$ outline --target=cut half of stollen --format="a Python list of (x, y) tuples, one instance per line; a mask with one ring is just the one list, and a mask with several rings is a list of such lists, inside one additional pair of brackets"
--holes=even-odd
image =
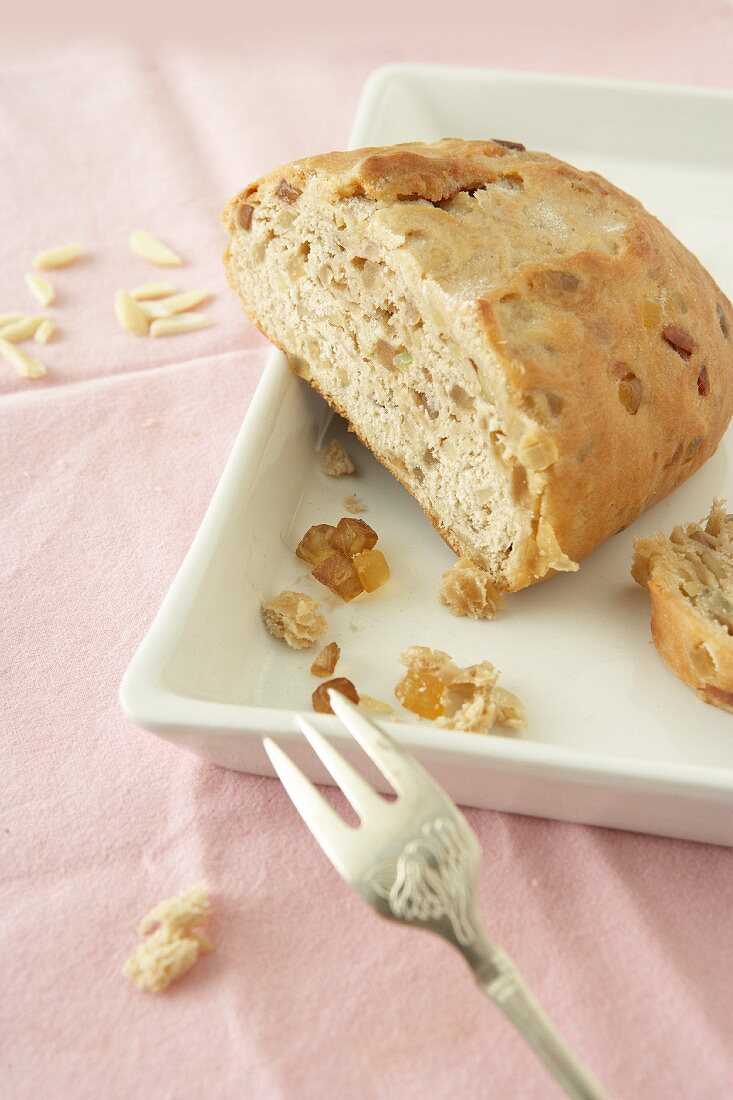
[(320, 393), (414, 497), (455, 552), (486, 568), (498, 589), (516, 591), (554, 572), (575, 570), (584, 556), (691, 475), (715, 450), (733, 411), (733, 314), (730, 303), (698, 261), (642, 205), (601, 178), (507, 140), (434, 142), (317, 155), (276, 169), (244, 190), (227, 205), (223, 218), (231, 237), (225, 258), (228, 279), (254, 323), (287, 354), (294, 370)]

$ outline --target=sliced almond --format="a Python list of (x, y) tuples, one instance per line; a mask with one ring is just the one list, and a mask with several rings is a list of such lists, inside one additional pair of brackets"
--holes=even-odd
[(202, 313), (185, 313), (171, 317), (154, 320), (150, 327), (150, 332), (153, 337), (161, 337), (183, 333), (206, 327), (209, 323), (208, 318)]
[(177, 294), (178, 288), (174, 285), (168, 282), (162, 281), (155, 281), (142, 284), (134, 288), (129, 292), (132, 297), (139, 301), (155, 300)]
[(180, 293), (167, 298), (160, 303), (160, 308), (166, 316), (182, 313), (193, 309), (204, 302), (209, 296), (209, 292), (205, 290), (199, 290)]
[(115, 311), (119, 322), (123, 329), (136, 336), (143, 336), (148, 334), (149, 320), (141, 306), (127, 291), (119, 290), (115, 296)]
[(157, 301), (143, 301), (139, 303), (144, 314), (151, 320), (167, 317), (168, 315), (164, 310), (161, 302)]
[(0, 313), (0, 328), (4, 327), (18, 320), (22, 319), (23, 315), (20, 311), (12, 311), (10, 312)]
[(42, 377), (46, 374), (46, 368), (40, 360), (30, 355), (6, 340), (0, 337), (0, 355), (7, 362), (12, 365), (21, 376), (30, 379), (36, 379)]
[(0, 329), (0, 338), (10, 343), (16, 344), (24, 341), (32, 337), (44, 319), (40, 316), (27, 316)]
[(46, 345), (53, 337), (57, 330), (56, 323), (45, 317), (36, 330), (34, 337), (35, 342), (41, 345)]
[(26, 274), (25, 280), (29, 290), (38, 303), (45, 307), (51, 304), (55, 299), (55, 290), (52, 283), (44, 276), (32, 274)]
[(81, 247), (79, 243), (72, 243), (67, 245), (57, 247), (43, 251), (36, 256), (33, 261), (33, 266), (38, 269), (49, 269), (64, 266), (76, 261), (81, 254)]
[(146, 231), (142, 230), (135, 230), (129, 240), (129, 245), (132, 251), (140, 258), (146, 262), (157, 265), (166, 266), (179, 266), (182, 262), (181, 258), (169, 247)]
[(394, 715), (394, 708), (390, 705), (378, 699), (367, 695), (361, 694), (359, 700), (359, 704), (366, 709), (378, 713), (385, 715)]

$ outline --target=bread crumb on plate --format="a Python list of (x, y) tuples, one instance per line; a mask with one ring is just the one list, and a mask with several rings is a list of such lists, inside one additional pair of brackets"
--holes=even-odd
[(139, 924), (139, 933), (146, 937), (124, 964), (122, 971), (142, 992), (162, 993), (175, 981), (192, 968), (201, 954), (209, 953), (213, 947), (208, 937), (200, 929), (212, 914), (212, 907), (208, 888), (205, 883), (199, 883), (188, 890), (155, 906)]
[(439, 593), (439, 601), (450, 610), (451, 614), (478, 619), (492, 619), (501, 604), (499, 593), (488, 573), (468, 558), (462, 557), (443, 575)]
[(333, 440), (323, 452), (321, 460), (321, 471), (327, 475), (333, 477), (347, 476), (355, 473), (355, 465), (347, 452), (338, 440)]
[(490, 662), (484, 661), (466, 668), (459, 668), (446, 653), (423, 646), (412, 646), (400, 656), (400, 660), (407, 668), (407, 672), (395, 688), (395, 695), (406, 708), (421, 717), (432, 720), (439, 726), (469, 732), (488, 733), (496, 723), (517, 729), (526, 727), (526, 720), (522, 703), (510, 692), (496, 686), (499, 674)]
[(367, 509), (366, 505), (360, 500), (356, 493), (350, 493), (345, 496), (343, 502), (345, 509), (352, 514), (359, 514), (364, 513)]
[(326, 629), (327, 623), (325, 617), (320, 613), (318, 601), (308, 595), (290, 590), (285, 590), (271, 600), (264, 600), (261, 606), (264, 623), (270, 633), (275, 637), (284, 640), (291, 648), (299, 649), (313, 646)]

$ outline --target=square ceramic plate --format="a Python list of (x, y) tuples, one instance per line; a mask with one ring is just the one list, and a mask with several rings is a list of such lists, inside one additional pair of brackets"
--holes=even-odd
[[(648, 599), (629, 577), (633, 538), (705, 514), (714, 495), (733, 496), (729, 464), (732, 436), (692, 480), (590, 556), (576, 575), (562, 575), (510, 598), (495, 622), (477, 623), (452, 617), (436, 601), (440, 575), (455, 560), (412, 499), (352, 438), (348, 444), (358, 466), (358, 477), (331, 480), (319, 472), (317, 451), (324, 438), (344, 436), (344, 425), (331, 419), (323, 402), (290, 373), (282, 355), (273, 353), (203, 524), (148, 634), (128, 668), (121, 690), (122, 707), (135, 723), (224, 766), (271, 775), (260, 736), (274, 733), (312, 778), (326, 782), (327, 775), (293, 727), (293, 710), (308, 710), (315, 681), (309, 671), (311, 653), (291, 651), (263, 630), (259, 599), (288, 587), (310, 592), (322, 599), (329, 621), (328, 639), (337, 638), (344, 654), (337, 672), (353, 678), (361, 691), (392, 703), (400, 650), (415, 643), (446, 649), (461, 664), (489, 658), (502, 670), (502, 682), (525, 700), (530, 725), (522, 735), (480, 736), (436, 729), (401, 712), (402, 721), (386, 723), (462, 804), (733, 845), (733, 717), (704, 704), (665, 667), (650, 642)], [(366, 85), (351, 138), (352, 147), (452, 136), (513, 138), (605, 175), (638, 197), (696, 253), (730, 295), (733, 290), (731, 195), (733, 191), (733, 96), (729, 93), (426, 66), (394, 66), (376, 71)], [(345, 606), (312, 580), (292, 551), (308, 525), (344, 515), (343, 496), (356, 491), (393, 569), (393, 581), (371, 596)], [(357, 753), (330, 716), (318, 717), (318, 726), (337, 737), (353, 760)]]

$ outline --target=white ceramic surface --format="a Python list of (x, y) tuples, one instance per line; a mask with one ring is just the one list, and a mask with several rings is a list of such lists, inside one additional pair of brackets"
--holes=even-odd
[[(494, 623), (476, 623), (452, 617), (436, 603), (439, 578), (454, 558), (412, 499), (353, 438), (347, 441), (359, 468), (355, 478), (329, 479), (318, 471), (318, 440), (346, 433), (307, 386), (292, 376), (282, 355), (273, 353), (205, 519), (155, 621), (127, 670), (121, 689), (122, 708), (139, 725), (222, 765), (272, 775), (260, 735), (275, 733), (311, 777), (326, 782), (325, 771), (293, 729), (292, 711), (309, 709), (311, 651), (293, 652), (267, 634), (260, 621), (259, 599), (290, 586), (320, 597), (329, 620), (329, 635), (343, 647), (338, 673), (352, 677), (361, 691), (396, 704), (392, 692), (401, 670), (396, 657), (410, 643), (444, 648), (460, 663), (489, 658), (502, 670), (502, 682), (525, 700), (530, 725), (522, 735), (474, 736), (411, 722), (387, 723), (462, 804), (733, 845), (733, 717), (701, 703), (662, 663), (650, 642), (648, 598), (629, 578), (633, 537), (704, 514), (714, 494), (733, 496), (729, 463), (732, 435), (694, 478), (587, 559), (578, 574), (562, 576), (512, 597)], [(730, 196), (733, 192), (733, 94), (426, 66), (394, 66), (374, 72), (364, 91), (352, 135), (352, 146), (451, 136), (512, 138), (600, 172), (644, 201), (700, 257), (730, 296), (733, 291)], [(394, 574), (388, 587), (346, 606), (313, 581), (291, 551), (311, 522), (335, 521), (344, 513), (343, 496), (354, 490), (363, 500)], [(338, 734), (334, 718), (318, 717), (320, 728), (334, 733), (355, 761), (358, 751)]]

